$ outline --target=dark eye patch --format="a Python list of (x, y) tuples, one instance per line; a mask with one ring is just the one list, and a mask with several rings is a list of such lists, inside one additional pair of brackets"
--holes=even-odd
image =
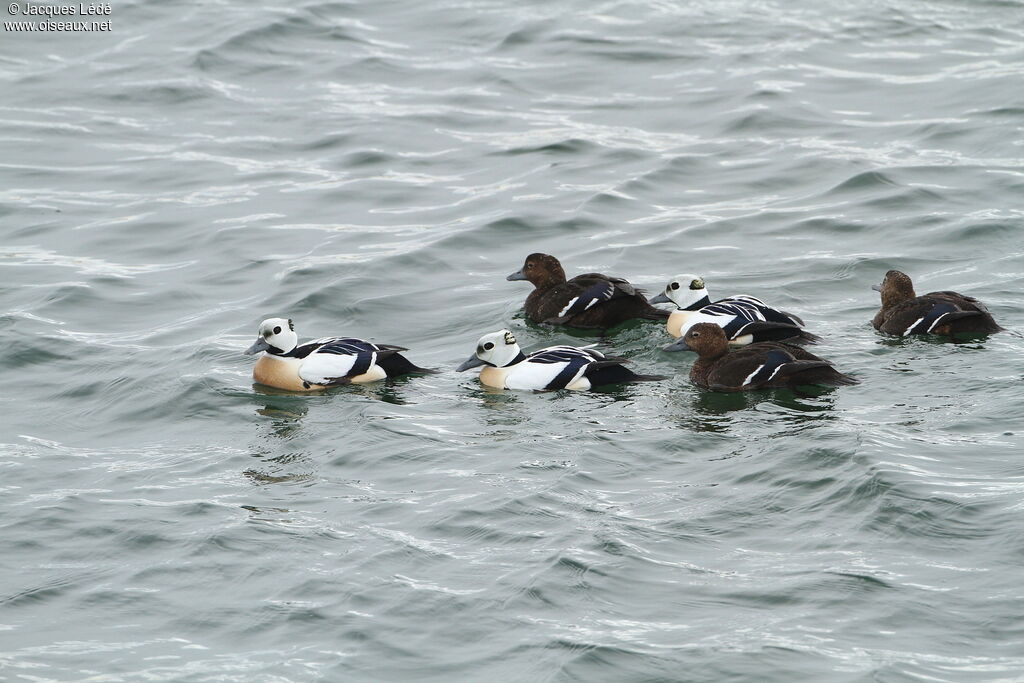
[(678, 282), (672, 282), (670, 286), (672, 290), (678, 290), (680, 286)]
[(275, 326), (273, 332), (275, 335), (281, 333), (282, 329), (280, 326)]
[(486, 350), (490, 350), (494, 348), (494, 344), (492, 342), (488, 342), (483, 345)]

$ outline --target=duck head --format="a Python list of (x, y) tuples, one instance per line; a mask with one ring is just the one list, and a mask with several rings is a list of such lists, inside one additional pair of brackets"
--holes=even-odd
[(294, 325), (290, 319), (278, 318), (269, 318), (260, 323), (257, 341), (245, 351), (246, 355), (252, 355), (262, 351), (275, 355), (281, 355), (289, 352), (297, 346), (297, 336), (294, 330)]
[(661, 303), (674, 303), (680, 310), (696, 310), (711, 302), (703, 278), (697, 275), (689, 274), (682, 274), (674, 277), (666, 286), (663, 292), (653, 297), (648, 302), (652, 304)]
[(461, 364), (455, 371), (460, 372), (484, 365), (495, 367), (504, 367), (518, 362), (525, 358), (513, 334), (507, 328), (499, 331), (482, 336), (479, 340), (474, 355)]
[(912, 282), (909, 276), (899, 270), (889, 270), (880, 285), (873, 285), (872, 289), (881, 293), (882, 308), (888, 308), (901, 302), (915, 298), (916, 296)]
[(533, 253), (526, 258), (523, 266), (520, 270), (508, 275), (506, 279), (510, 281), (529, 280), (536, 288), (544, 288), (564, 283), (566, 280), (564, 271), (558, 259), (550, 255), (541, 253)]
[(721, 327), (712, 323), (699, 323), (692, 326), (685, 335), (662, 349), (669, 352), (682, 351), (691, 351), (697, 353), (700, 358), (715, 358), (728, 352), (728, 341), (724, 331)]

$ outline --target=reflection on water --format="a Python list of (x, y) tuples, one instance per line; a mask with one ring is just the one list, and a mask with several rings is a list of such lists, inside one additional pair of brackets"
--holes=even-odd
[(281, 421), (294, 421), (300, 419), (308, 413), (309, 407), (303, 404), (289, 405), (278, 405), (271, 403), (267, 403), (263, 408), (258, 408), (256, 412), (262, 416), (274, 418)]
[(625, 383), (623, 384), (613, 384), (596, 387), (590, 390), (590, 395), (599, 395), (607, 398), (614, 402), (632, 401), (638, 396), (640, 391), (639, 387), (644, 385), (641, 383)]
[(993, 335), (974, 333), (963, 333), (951, 336), (925, 334), (927, 335), (914, 335), (902, 337), (883, 335), (878, 333), (878, 344), (885, 347), (902, 348), (912, 347), (922, 344), (937, 346), (955, 345), (982, 351), (985, 347), (983, 343)]
[[(291, 483), (309, 481), (313, 479), (318, 465), (307, 451), (292, 450), (282, 453), (274, 452), (271, 445), (259, 445), (253, 448), (251, 456), (260, 462), (260, 467), (251, 467), (243, 471), (244, 475), (257, 484), (268, 484)], [(281, 438), (290, 438), (295, 435), (288, 428), (298, 429), (294, 419), (288, 419), (285, 425), (280, 427), (275, 423), (271, 435)]]
[(240, 505), (241, 508), (253, 513), (252, 518), (255, 519), (260, 519), (256, 515), (262, 514), (268, 512), (285, 513), (292, 512), (286, 508), (268, 507), (259, 507), (251, 505)]
[(358, 383), (329, 388), (314, 392), (297, 392), (289, 391), (256, 383), (251, 384), (254, 393), (270, 396), (315, 397), (321, 397), (336, 394), (347, 394), (361, 396), (379, 401), (396, 405), (404, 405), (408, 403), (405, 397), (405, 388), (409, 382), (415, 381), (420, 377), (412, 374), (380, 381), (364, 383)]
[(745, 423), (757, 418), (758, 413), (769, 412), (774, 420), (792, 421), (798, 424), (810, 421), (830, 420), (835, 418), (833, 411), (836, 398), (835, 387), (800, 387), (797, 391), (781, 389), (746, 392), (717, 392), (701, 390), (691, 386), (692, 393), (679, 395), (672, 403), (675, 407), (673, 421), (677, 426), (691, 431), (724, 433), (729, 431), (739, 420)]
[(277, 475), (254, 469), (248, 469), (242, 472), (248, 478), (255, 484), (260, 485), (307, 482), (315, 479), (313, 473), (302, 473)]
[(260, 399), (261, 406), (256, 409), (256, 413), (263, 417), (270, 418), (270, 422), (262, 424), (260, 431), (265, 431), (269, 426), (269, 435), (282, 439), (290, 439), (302, 430), (301, 420), (309, 413), (309, 399), (289, 392), (273, 391), (277, 393), (269, 393), (267, 398)]
[(530, 419), (530, 414), (517, 392), (487, 386), (474, 379), (473, 385), (469, 391), (468, 397), (482, 409), (481, 416), (485, 424), (495, 430), (488, 433), (488, 437), (497, 440), (504, 440), (515, 437), (516, 431), (508, 428), (526, 424)]

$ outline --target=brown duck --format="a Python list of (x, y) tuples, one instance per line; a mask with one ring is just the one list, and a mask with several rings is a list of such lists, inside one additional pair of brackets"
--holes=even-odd
[(560, 262), (551, 255), (535, 253), (528, 256), (520, 270), (506, 277), (507, 281), (528, 280), (535, 288), (526, 299), (525, 308), (526, 314), (533, 322), (560, 324), (581, 328), (606, 329), (632, 319), (666, 320), (670, 312), (658, 309), (649, 304), (642, 290), (636, 288), (626, 280), (597, 273), (587, 273), (567, 280)]
[(690, 380), (698, 386), (715, 391), (733, 392), (773, 388), (794, 388), (801, 385), (817, 385), (836, 386), (857, 384), (858, 380), (834, 369), (831, 363), (797, 346), (776, 342), (756, 342), (729, 353), (728, 339), (723, 329), (712, 323), (699, 323), (692, 326), (686, 334), (671, 345), (664, 347), (665, 351), (694, 351), (699, 355), (690, 372)]
[(939, 291), (917, 296), (909, 276), (897, 270), (889, 270), (881, 284), (872, 287), (881, 293), (881, 308), (872, 321), (873, 326), (883, 333), (902, 336), (917, 334), (953, 335), (958, 334), (988, 334), (1003, 330), (994, 320), (985, 305), (975, 298), (950, 291)]

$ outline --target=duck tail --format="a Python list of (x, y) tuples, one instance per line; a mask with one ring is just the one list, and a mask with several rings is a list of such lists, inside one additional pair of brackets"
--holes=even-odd
[(664, 321), (669, 318), (672, 312), (652, 307), (651, 305), (650, 309), (640, 316), (643, 319)]
[(800, 384), (832, 386), (849, 386), (856, 385), (860, 383), (856, 378), (842, 373), (830, 366), (826, 367), (810, 368), (801, 372), (797, 372), (790, 376), (790, 379), (793, 384)]
[(941, 320), (939, 325), (949, 322), (950, 329), (952, 333), (992, 334), (1005, 330), (995, 322), (991, 315), (982, 312), (980, 316), (976, 316), (952, 314), (948, 315)]
[(378, 352), (377, 363), (386, 373), (388, 377), (393, 377), (406, 374), (436, 374), (441, 371), (438, 370), (420, 367), (414, 364), (395, 350), (389, 353), (386, 351), (383, 353)]
[(646, 382), (661, 381), (669, 379), (669, 377), (664, 375), (646, 374), (638, 374), (634, 373), (632, 379), (628, 381), (635, 382)]
[(822, 340), (819, 336), (808, 332), (795, 325), (784, 323), (765, 321), (754, 321), (744, 325), (734, 333), (734, 338), (749, 334), (753, 336), (754, 341), (769, 341), (784, 342), (790, 344), (815, 344)]
[(822, 338), (818, 335), (808, 332), (804, 330), (800, 330), (800, 332), (797, 336), (787, 340), (789, 343), (802, 344), (816, 344), (820, 342)]
[(585, 374), (592, 386), (650, 381), (660, 381), (669, 378), (666, 376), (649, 374), (638, 374), (616, 361), (600, 361), (590, 364)]

